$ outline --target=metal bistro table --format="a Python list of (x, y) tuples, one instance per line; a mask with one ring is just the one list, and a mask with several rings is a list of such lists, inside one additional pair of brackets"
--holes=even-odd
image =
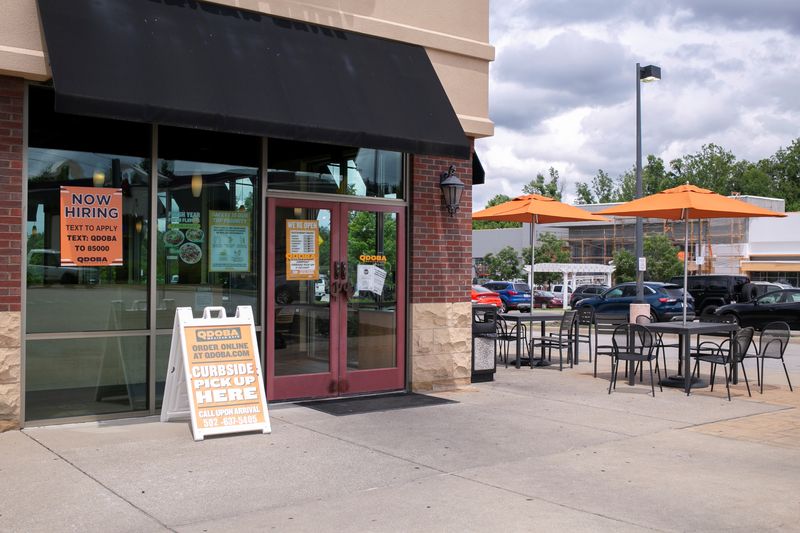
[(684, 369), (683, 370), (684, 388), (687, 395), (690, 393), (691, 381), (691, 357), (690, 344), (691, 336), (706, 333), (718, 333), (727, 332), (732, 336), (740, 327), (734, 323), (704, 322), (689, 322), (685, 323), (678, 321), (674, 322), (661, 322), (648, 324), (646, 327), (653, 332), (677, 334), (680, 338), (679, 357), (683, 358)]
[[(563, 315), (560, 313), (518, 313), (516, 314), (500, 314), (501, 317), (507, 321), (513, 321), (516, 325), (516, 367), (518, 370), (521, 366), (521, 341), (520, 326), (522, 322), (526, 322), (530, 323), (537, 322), (541, 322), (541, 336), (545, 337), (545, 322), (550, 321), (561, 321)], [(534, 365), (534, 361), (536, 361), (536, 366), (546, 366), (550, 364), (545, 359), (545, 349), (543, 345), (541, 352), (541, 359), (536, 359), (529, 357), (531, 369)]]

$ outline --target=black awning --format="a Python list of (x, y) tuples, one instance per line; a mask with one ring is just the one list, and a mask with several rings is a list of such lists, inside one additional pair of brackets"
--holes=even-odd
[(423, 47), (192, 0), (38, 0), (56, 93), (56, 108), (59, 112), (99, 116), (352, 146), (402, 151), (411, 153), (470, 158), (470, 145)]
[(472, 184), (474, 185), (485, 184), (485, 172), (480, 160), (478, 157), (477, 152), (473, 152), (472, 157)]

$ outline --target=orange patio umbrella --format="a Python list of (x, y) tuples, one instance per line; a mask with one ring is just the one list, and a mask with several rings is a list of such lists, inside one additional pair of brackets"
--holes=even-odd
[(533, 288), (534, 274), (535, 225), (540, 224), (564, 222), (591, 221), (607, 221), (608, 219), (577, 207), (560, 202), (552, 198), (535, 194), (528, 194), (513, 199), (498, 205), (490, 207), (480, 211), (474, 212), (472, 216), (473, 220), (484, 220), (531, 223), (531, 288)]
[(634, 216), (684, 221), (685, 229), (684, 256), (684, 287), (683, 322), (686, 323), (688, 260), (688, 219), (765, 217), (786, 217), (785, 213), (776, 212), (721, 195), (687, 183), (655, 194), (602, 210), (599, 214), (621, 216)]

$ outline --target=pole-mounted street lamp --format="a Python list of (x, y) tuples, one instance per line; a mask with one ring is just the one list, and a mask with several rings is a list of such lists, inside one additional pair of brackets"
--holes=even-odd
[[(641, 122), (641, 103), (640, 88), (641, 82), (646, 83), (656, 81), (661, 79), (661, 68), (652, 64), (641, 68), (638, 62), (636, 65), (636, 196), (637, 199), (643, 197), (642, 174)], [(635, 229), (635, 255), (637, 259), (637, 272), (636, 281), (637, 301), (644, 302), (643, 278), (645, 269), (643, 264), (644, 260), (643, 247), (643, 223), (641, 217), (637, 217)]]

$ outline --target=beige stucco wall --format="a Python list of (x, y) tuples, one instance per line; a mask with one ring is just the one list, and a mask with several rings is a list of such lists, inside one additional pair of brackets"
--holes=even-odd
[[(411, 43), (425, 47), (467, 135), (475, 138), (493, 135), (493, 125), (488, 116), (488, 63), (494, 59), (494, 49), (489, 43), (489, 0), (313, 0), (301, 1), (279, 0), (214, 0), (218, 3)], [(44, 80), (50, 77), (45, 59), (43, 39), (35, 0), (0, 0), (0, 73), (35, 80)]]
[(409, 331), (412, 357), (410, 359), (411, 369), (411, 386), (413, 391), (424, 392), (453, 389), (468, 385), (471, 378), (471, 302), (458, 302), (456, 303), (417, 303), (411, 305), (411, 327)]

